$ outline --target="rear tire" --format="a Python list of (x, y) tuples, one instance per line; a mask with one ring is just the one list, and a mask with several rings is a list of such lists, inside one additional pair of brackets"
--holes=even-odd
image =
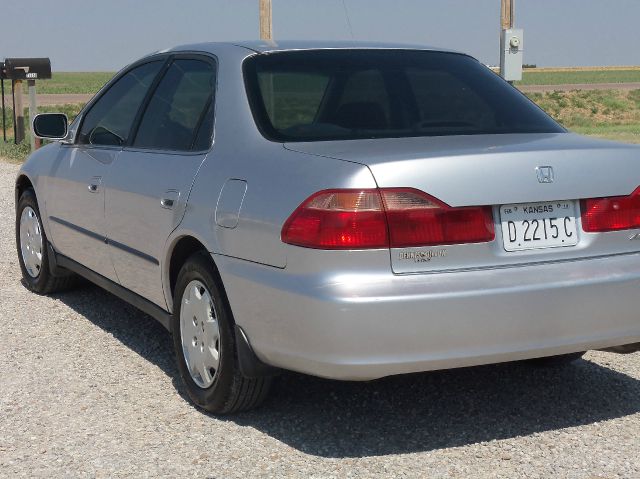
[(582, 358), (587, 352), (577, 352), (563, 355), (554, 356), (538, 358), (527, 360), (528, 363), (536, 367), (547, 368), (559, 368), (564, 367)]
[(174, 296), (174, 310), (172, 322), (172, 331), (175, 353), (178, 369), (190, 399), (200, 408), (216, 414), (227, 414), (248, 410), (259, 406), (267, 396), (271, 383), (271, 377), (247, 378), (240, 373), (235, 339), (233, 317), (221, 281), (208, 253), (200, 252), (194, 254), (187, 260), (178, 274)]
[(16, 211), (16, 245), (19, 262), (22, 274), (22, 283), (27, 289), (38, 294), (45, 295), (70, 289), (77, 283), (77, 276), (70, 272), (65, 271), (62, 276), (58, 270), (55, 276), (50, 268), (48, 241), (45, 231), (43, 227), (36, 197), (33, 189), (29, 188), (23, 192), (19, 199)]

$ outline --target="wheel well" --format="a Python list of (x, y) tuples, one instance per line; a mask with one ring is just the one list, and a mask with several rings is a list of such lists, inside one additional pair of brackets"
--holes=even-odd
[(205, 246), (196, 239), (187, 235), (179, 240), (173, 249), (170, 261), (169, 268), (170, 291), (172, 296), (173, 296), (178, 274), (182, 266), (189, 257), (199, 251), (206, 251)]
[(27, 176), (22, 175), (17, 179), (15, 188), (16, 200), (16, 206), (23, 192), (28, 189), (33, 187), (32, 183)]

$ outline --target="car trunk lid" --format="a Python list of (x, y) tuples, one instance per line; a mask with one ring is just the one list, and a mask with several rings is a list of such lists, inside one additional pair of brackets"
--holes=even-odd
[[(568, 260), (586, 257), (635, 252), (640, 249), (640, 241), (629, 240), (637, 231), (629, 230), (600, 233), (587, 233), (581, 230), (579, 199), (628, 195), (640, 185), (640, 148), (566, 133), (554, 134), (521, 134), (453, 136), (295, 143), (285, 144), (289, 150), (363, 164), (369, 167), (380, 188), (414, 188), (429, 194), (452, 207), (491, 205), (493, 209), (495, 240), (487, 243), (391, 249), (392, 268), (396, 273), (428, 272), (483, 267), (496, 267), (544, 261)], [(508, 240), (503, 235), (503, 219), (506, 227), (508, 205), (531, 205), (538, 206), (542, 216), (545, 205), (557, 209), (562, 205), (556, 224), (560, 225), (564, 214), (575, 216), (574, 229), (578, 240), (549, 247), (531, 247), (527, 244), (517, 251), (506, 246)]]

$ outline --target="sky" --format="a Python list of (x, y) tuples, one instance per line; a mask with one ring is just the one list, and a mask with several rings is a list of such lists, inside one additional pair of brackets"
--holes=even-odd
[[(180, 44), (207, 41), (223, 41), (258, 38), (258, 0), (30, 0), (26, 2), (4, 2), (0, 24), (0, 60), (9, 57), (50, 57), (54, 71), (115, 71), (145, 54)], [(499, 0), (273, 0), (274, 39), (347, 39), (427, 44), (467, 52), (484, 63), (494, 65), (499, 62)], [(541, 66), (640, 65), (640, 0), (515, 0), (515, 27), (524, 29), (524, 62)]]

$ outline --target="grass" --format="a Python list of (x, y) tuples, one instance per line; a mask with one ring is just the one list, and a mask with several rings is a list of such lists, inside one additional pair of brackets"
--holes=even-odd
[(0, 137), (0, 160), (7, 160), (11, 162), (18, 163), (22, 163), (26, 159), (30, 152), (30, 148), (29, 141), (26, 141), (19, 145), (14, 145), (13, 141), (13, 137), (9, 136), (8, 139), (8, 143), (4, 143), (3, 139)]
[[(82, 104), (67, 104), (65, 105), (60, 105), (38, 106), (38, 113), (50, 113), (52, 112), (66, 114), (70, 122), (74, 120), (84, 105)], [(13, 135), (13, 111), (9, 107), (6, 111), (6, 124), (10, 134)], [(24, 112), (25, 118), (25, 125), (27, 128), (30, 123), (28, 108), (25, 108)]]
[[(14, 145), (13, 112), (9, 109), (7, 112), (7, 144), (0, 137), (0, 157), (5, 158), (13, 162), (23, 162), (30, 153), (30, 130), (28, 126), (30, 123), (28, 109), (25, 109), (25, 118), (26, 138), (20, 145)], [(54, 112), (66, 114), (70, 122), (73, 121), (82, 108), (83, 104), (66, 104), (68, 105), (48, 106), (39, 107), (39, 113)]]
[[(41, 80), (36, 82), (37, 93), (45, 94), (94, 94), (108, 81), (113, 77), (114, 72), (53, 72), (52, 79), (46, 80)], [(23, 90), (27, 93), (27, 87), (24, 83)]]
[(516, 85), (544, 85), (579, 84), (608, 83), (619, 83), (640, 82), (640, 68), (635, 69), (626, 69), (616, 70), (612, 69), (588, 70), (549, 71), (544, 69), (529, 71), (524, 71), (522, 82), (516, 82)]
[(625, 91), (619, 90), (600, 90), (588, 91), (581, 91), (534, 93), (527, 94), (530, 98), (568, 129), (579, 133), (609, 139), (633, 143), (640, 143), (640, 90)]

